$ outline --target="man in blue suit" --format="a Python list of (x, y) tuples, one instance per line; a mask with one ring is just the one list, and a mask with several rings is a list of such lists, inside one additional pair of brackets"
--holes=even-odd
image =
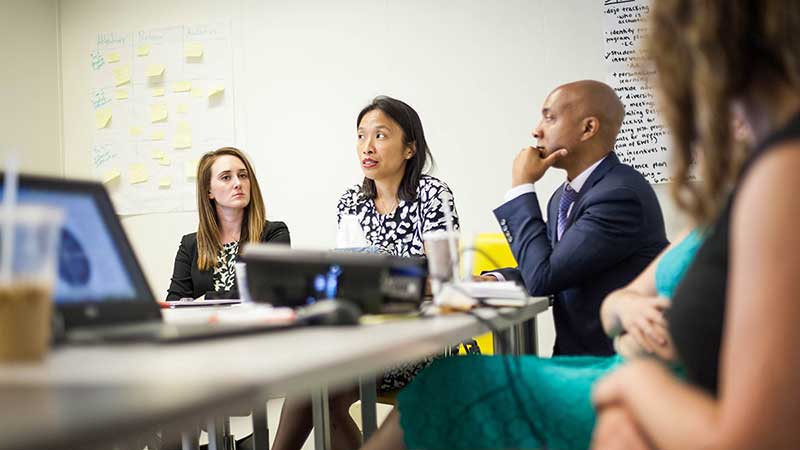
[[(563, 355), (593, 354), (609, 355), (614, 353), (612, 342), (604, 333), (600, 321), (599, 308), (606, 295), (630, 282), (668, 245), (662, 213), (654, 191), (642, 175), (628, 165), (622, 164), (612, 150), (624, 116), (624, 107), (612, 88), (598, 81), (584, 80), (560, 86), (547, 96), (542, 109), (542, 119), (532, 133), (538, 146), (522, 149), (513, 162), (512, 188), (506, 196), (506, 202), (493, 211), (518, 263), (518, 269), (501, 269), (495, 278), (521, 280), (531, 295), (554, 295), (554, 315), (556, 331), (554, 354)], [(567, 180), (549, 199), (547, 223), (543, 217), (534, 185), (551, 166), (566, 170)]]

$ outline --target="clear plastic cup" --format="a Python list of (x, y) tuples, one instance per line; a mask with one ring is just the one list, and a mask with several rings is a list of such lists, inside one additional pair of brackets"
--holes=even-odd
[(355, 248), (362, 248), (370, 246), (370, 245), (360, 224), (356, 215), (343, 215), (341, 218), (337, 228), (336, 247), (340, 249)]
[(453, 280), (455, 274), (454, 267), (458, 267), (458, 254), (455, 255), (455, 261), (453, 261), (452, 252), (451, 239), (456, 250), (458, 247), (459, 234), (456, 232), (450, 232), (442, 230), (429, 232), (423, 235), (425, 250), (428, 261), (428, 272), (431, 285), (431, 291), (435, 295), (439, 292), (443, 284)]
[(57, 272), (58, 253), (63, 215), (61, 210), (45, 206), (21, 205), (14, 208), (10, 217), (0, 217), (0, 255), (4, 254), (4, 245), (12, 250), (0, 258), (0, 363), (23, 361), (41, 361), (48, 352), (51, 335), (52, 294)]
[(236, 279), (239, 293), (239, 299), (244, 303), (252, 303), (252, 300), (247, 283), (246, 268), (246, 263), (242, 261), (238, 261), (234, 263)]

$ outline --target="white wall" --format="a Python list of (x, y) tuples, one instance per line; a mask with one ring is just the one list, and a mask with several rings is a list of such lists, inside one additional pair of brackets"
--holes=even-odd
[(0, 164), (12, 152), (16, 153), (21, 169), (27, 172), (43, 174), (58, 175), (64, 171), (62, 167), (60, 119), (61, 110), (59, 89), (58, 24), (58, 0), (1, 0), (0, 5), (0, 28), (3, 32), (3, 37), (0, 41), (0, 55), (4, 56), (0, 67), (0, 98), (3, 106), (0, 112)]
[[(237, 145), (252, 155), (266, 198), (269, 218), (288, 222), (295, 246), (330, 247), (334, 242), (336, 201), (345, 188), (362, 179), (354, 148), (355, 116), (374, 95), (385, 94), (404, 99), (420, 113), (438, 167), (435, 173), (453, 188), (464, 232), (499, 231), (491, 212), (500, 202), (510, 183), (510, 163), (519, 149), (532, 143), (530, 131), (538, 119), (541, 102), (552, 88), (567, 81), (585, 78), (604, 79), (601, 2), (581, 0), (507, 0), (499, 3), (480, 0), (408, 0), (401, 2), (298, 0), (291, 1), (141, 0), (70, 0), (61, 3), (65, 169), (67, 176), (88, 177), (90, 173), (88, 150), (91, 140), (91, 114), (87, 97), (91, 82), (85, 61), (98, 31), (130, 31), (157, 26), (230, 20), (233, 28)], [(123, 221), (151, 283), (159, 297), (166, 291), (180, 235), (196, 229), (196, 213), (127, 216)], [(672, 237), (683, 222), (668, 199), (667, 186), (656, 186)], [(537, 186), (542, 204), (563, 180), (563, 172), (553, 170)]]

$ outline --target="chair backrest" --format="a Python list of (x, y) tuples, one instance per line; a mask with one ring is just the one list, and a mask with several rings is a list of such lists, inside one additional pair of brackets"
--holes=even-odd
[(516, 267), (517, 263), (506, 240), (505, 236), (501, 233), (480, 233), (475, 237), (474, 244), (475, 247), (485, 253), (476, 252), (474, 256), (473, 269), (472, 271), (473, 275), (478, 275), (483, 271), (506, 267)]

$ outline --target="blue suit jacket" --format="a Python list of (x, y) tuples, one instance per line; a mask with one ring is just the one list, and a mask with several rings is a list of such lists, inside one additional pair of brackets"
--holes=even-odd
[(557, 216), (563, 186), (554, 193), (548, 204), (548, 223), (544, 222), (536, 193), (523, 194), (493, 210), (518, 262), (518, 269), (504, 269), (500, 272), (508, 279), (521, 279), (531, 295), (554, 295), (553, 309), (556, 332), (554, 354), (582, 354), (609, 355), (614, 353), (611, 340), (604, 334), (599, 315), (600, 306), (606, 295), (632, 281), (668, 244), (660, 205), (652, 188), (640, 173), (619, 161), (613, 151), (592, 173), (580, 191), (567, 220), (567, 227), (561, 239), (557, 240)]

